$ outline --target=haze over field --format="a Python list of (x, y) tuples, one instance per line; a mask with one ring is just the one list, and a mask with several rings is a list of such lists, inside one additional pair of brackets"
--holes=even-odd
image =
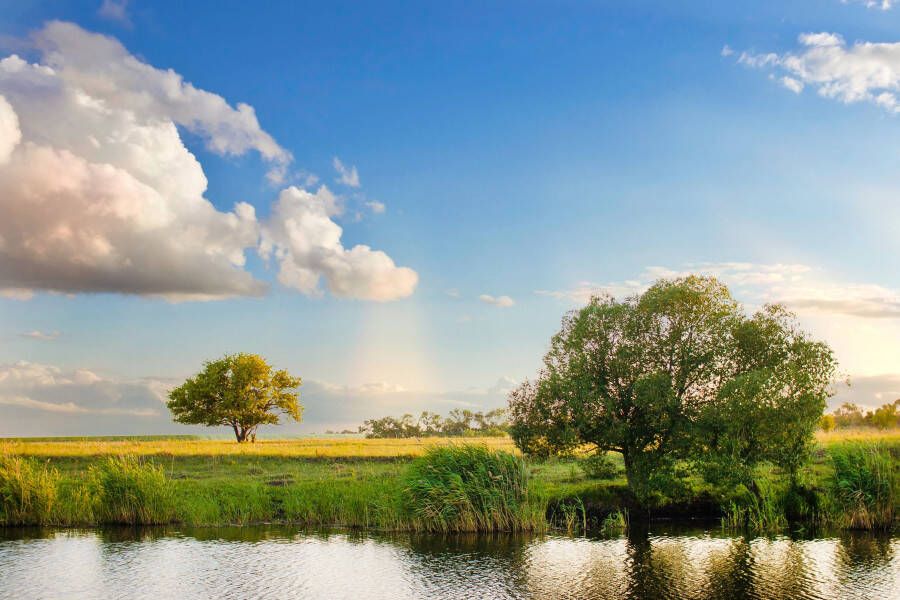
[(831, 406), (850, 400), (871, 408), (900, 397), (900, 151), (900, 9), (890, 2), (708, 3), (599, 3), (562, 13), (549, 3), (495, 5), (472, 17), (457, 7), (396, 3), (308, 9), (289, 2), (219, 11), (202, 1), (162, 9), (146, 1), (0, 2), (0, 435), (134, 434), (202, 431), (173, 423), (163, 402), (170, 388), (226, 352), (257, 352), (302, 378), (303, 424), (280, 427), (279, 434), (354, 427), (369, 418), (404, 412), (495, 409), (518, 381), (533, 375), (562, 314), (601, 292), (621, 296), (642, 292), (657, 278), (695, 273), (719, 276), (750, 311), (767, 302), (786, 303), (809, 331), (830, 343), (851, 386), (840, 386)]

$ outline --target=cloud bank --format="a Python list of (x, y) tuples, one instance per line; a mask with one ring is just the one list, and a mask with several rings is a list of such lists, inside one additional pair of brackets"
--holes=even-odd
[[(230, 435), (228, 428), (208, 428), (174, 423), (165, 404), (168, 391), (181, 381), (153, 378), (128, 380), (99, 375), (89, 370), (67, 370), (51, 365), (27, 362), (0, 365), (0, 436), (39, 435), (90, 435), (123, 434), (196, 433), (204, 435)], [(265, 428), (262, 435), (285, 435), (329, 429), (355, 429), (367, 419), (410, 412), (416, 414), (424, 410), (436, 411), (445, 414), (455, 408), (488, 410), (505, 405), (505, 395), (514, 383), (508, 378), (503, 378), (491, 386), (458, 391), (409, 390), (388, 382), (374, 382), (353, 386), (339, 385), (307, 379), (300, 389), (300, 401), (304, 408), (303, 422), (299, 424), (288, 421), (277, 427)]]
[[(179, 128), (197, 135), (212, 153), (232, 157), (255, 151), (270, 167), (269, 180), (282, 181), (293, 157), (260, 127), (253, 107), (242, 103), (232, 105), (219, 95), (194, 87), (173, 70), (158, 69), (132, 56), (116, 39), (87, 32), (74, 24), (52, 21), (31, 37), (41, 62), (31, 64), (15, 54), (0, 60), (0, 239), (0, 294), (25, 299), (37, 290), (65, 293), (111, 292), (164, 298), (175, 301), (263, 295), (269, 287), (246, 270), (246, 251), (257, 251), (262, 230), (269, 232), (268, 252), (276, 244), (292, 257), (278, 279), (308, 294), (315, 288), (308, 282), (322, 274), (337, 295), (366, 299), (392, 299), (413, 293), (416, 275), (408, 269), (398, 269), (387, 255), (360, 245), (345, 251), (339, 242), (340, 228), (328, 212), (318, 228), (297, 229), (288, 219), (296, 216), (282, 200), (297, 188), (283, 191), (270, 222), (260, 223), (253, 205), (238, 201), (231, 211), (221, 211), (206, 198), (207, 180), (199, 162), (182, 141)], [(280, 231), (315, 235), (328, 228), (331, 237), (300, 240), (277, 237)], [(296, 285), (298, 268), (307, 270), (303, 284)]]

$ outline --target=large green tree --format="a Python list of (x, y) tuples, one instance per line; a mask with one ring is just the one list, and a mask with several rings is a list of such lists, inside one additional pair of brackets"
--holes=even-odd
[(296, 390), (301, 384), (301, 378), (292, 376), (286, 370), (274, 370), (260, 355), (240, 353), (205, 363), (201, 372), (170, 392), (168, 406), (177, 422), (188, 424), (201, 424), (209, 426), (228, 426), (232, 428), (238, 442), (254, 441), (257, 427), (264, 424), (278, 424), (282, 413), (300, 422), (302, 411)]
[[(537, 381), (525, 382), (509, 395), (512, 437), (523, 451), (533, 453), (561, 452), (588, 443), (598, 450), (622, 453), (629, 485), (641, 500), (648, 500), (658, 489), (673, 489), (678, 464), (704, 462), (713, 454), (728, 453), (731, 462), (751, 471), (754, 461), (779, 458), (785, 452), (784, 465), (792, 470), (803, 457), (816, 422), (823, 409), (835, 365), (827, 345), (809, 341), (793, 327), (784, 309), (768, 308), (748, 319), (725, 286), (713, 278), (693, 276), (657, 282), (642, 294), (619, 301), (610, 297), (597, 297), (564, 318), (560, 332), (553, 337)], [(740, 407), (758, 408), (757, 417), (782, 421), (780, 429), (755, 419), (745, 419)], [(722, 420), (741, 416), (741, 427), (721, 427)], [(765, 452), (756, 452), (757, 444), (765, 447)]]

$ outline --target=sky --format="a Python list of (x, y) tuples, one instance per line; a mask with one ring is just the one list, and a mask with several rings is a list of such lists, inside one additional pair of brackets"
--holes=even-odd
[(164, 402), (168, 390), (225, 353), (254, 352), (303, 378), (304, 421), (267, 432), (282, 435), (355, 427), (368, 418), (429, 410), (503, 407), (508, 389), (535, 373), (563, 315), (597, 293), (637, 294), (658, 278), (699, 272), (720, 277), (750, 312), (767, 301), (787, 304), (807, 330), (834, 347), (844, 379), (830, 405), (850, 400), (871, 408), (900, 397), (900, 3), (881, 1), (711, 2), (283, 2), (14, 1), (0, 0), (0, 435), (195, 433), (202, 430), (172, 423)]

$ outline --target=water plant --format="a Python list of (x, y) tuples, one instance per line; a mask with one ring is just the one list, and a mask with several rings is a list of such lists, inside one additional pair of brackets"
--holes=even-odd
[(97, 464), (90, 467), (89, 474), (89, 483), (95, 503), (94, 512), (96, 520), (101, 523), (122, 524), (139, 524), (143, 525), (167, 523), (173, 519), (174, 513), (172, 490), (161, 467), (149, 462), (142, 462), (133, 456), (107, 457)]
[(898, 499), (898, 490), (896, 478), (893, 472), (891, 456), (887, 448), (879, 444), (868, 444), (851, 443), (833, 446), (830, 450), (830, 455), (834, 470), (832, 485), (833, 494), (839, 505), (838, 520), (841, 526), (853, 529), (887, 529), (893, 526), (895, 514), (895, 504)]
[(51, 522), (57, 504), (59, 475), (57, 470), (31, 459), (12, 456), (14, 457), (0, 457), (0, 524), (9, 525), (36, 524), (41, 525)]
[(510, 453), (493, 451), (481, 445), (460, 445), (432, 449), (410, 464), (403, 482), (403, 503), (412, 518), (414, 529), (445, 532), (478, 531), (512, 531), (538, 528), (544, 516), (532, 510), (528, 504), (528, 477), (525, 461)]

